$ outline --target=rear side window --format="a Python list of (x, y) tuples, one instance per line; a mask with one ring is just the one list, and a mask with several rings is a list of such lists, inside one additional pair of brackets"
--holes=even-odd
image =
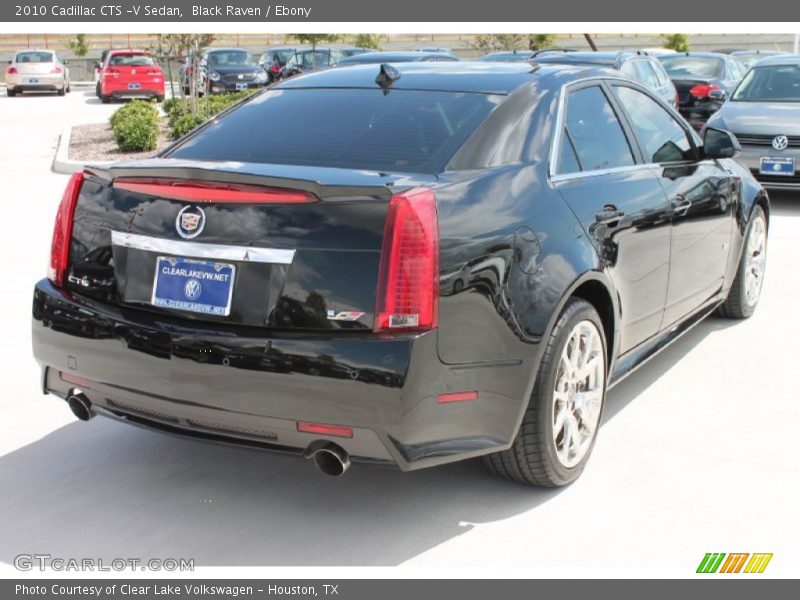
[(663, 66), (672, 79), (690, 79), (694, 78), (709, 79), (720, 77), (723, 73), (724, 63), (722, 59), (714, 57), (701, 57), (693, 56), (679, 55), (677, 56), (667, 56), (660, 58)]
[(16, 55), (16, 63), (49, 63), (53, 62), (54, 55), (50, 52), (30, 51), (25, 52), (21, 52)]
[(468, 137), (502, 100), (503, 96), (481, 94), (406, 90), (393, 90), (386, 94), (377, 89), (275, 89), (259, 95), (189, 138), (168, 155), (172, 158), (300, 165), (403, 172), (436, 173), (441, 171), (449, 159)]
[(657, 60), (653, 60), (649, 62), (649, 63), (655, 74), (659, 87), (662, 87), (667, 85), (669, 81), (669, 77), (667, 76), (666, 72), (661, 64)]
[[(561, 151), (570, 139), (580, 165), (583, 171), (595, 170), (633, 165), (634, 161), (632, 152), (619, 121), (603, 90), (597, 85), (580, 89), (569, 94), (566, 115), (566, 133), (562, 136)], [(559, 173), (569, 172), (562, 169), (559, 164)]]
[(634, 60), (634, 66), (637, 73), (637, 79), (643, 83), (643, 84), (651, 89), (656, 89), (658, 86), (655, 76), (649, 64), (643, 60)]

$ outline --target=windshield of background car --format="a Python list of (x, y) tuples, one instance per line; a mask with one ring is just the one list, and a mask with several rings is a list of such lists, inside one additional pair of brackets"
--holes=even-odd
[(735, 91), (732, 97), (732, 101), (752, 102), (800, 102), (800, 65), (773, 65), (757, 67), (750, 70)]
[(664, 67), (672, 79), (712, 79), (720, 76), (723, 68), (723, 62), (720, 58), (708, 57), (678, 56), (667, 56), (660, 59)]
[[(331, 167), (395, 172), (438, 173), (477, 127), (504, 98), (498, 95), (410, 90), (393, 90), (386, 94), (377, 89), (304, 89), (270, 90), (253, 98), (189, 138), (168, 154), (169, 158)], [(269, 135), (253, 136), (252, 132), (271, 122)]]
[(208, 54), (208, 65), (212, 67), (237, 66), (247, 66), (255, 64), (247, 51), (216, 51)]
[(157, 64), (153, 56), (142, 54), (115, 54), (110, 57), (109, 64), (111, 66), (126, 66), (131, 67), (152, 66)]
[(29, 52), (21, 52), (16, 55), (16, 63), (49, 63), (54, 61), (54, 55), (50, 52), (27, 51)]

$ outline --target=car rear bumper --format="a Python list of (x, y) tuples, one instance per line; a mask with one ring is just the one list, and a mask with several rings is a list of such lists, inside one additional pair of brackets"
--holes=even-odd
[[(438, 358), (436, 332), (404, 337), (290, 335), (263, 338), (263, 330), (238, 329), (234, 332), (142, 311), (118, 308), (63, 291), (44, 280), (35, 285), (32, 330), (34, 355), (43, 368), (43, 391), (63, 398), (78, 389), (87, 396), (98, 413), (161, 430), (204, 439), (299, 453), (319, 438), (337, 443), (354, 458), (393, 463), (407, 471), (509, 448), (528, 400), (534, 360), (447, 366)], [(352, 427), (352, 438), (326, 436), (297, 431), (299, 421)], [(439, 394), (477, 390), (477, 400), (440, 403)]]
[[(765, 188), (783, 190), (800, 190), (800, 148), (790, 148), (780, 151), (774, 150), (771, 145), (742, 145), (740, 154), (736, 158), (737, 162), (750, 170), (753, 175)], [(761, 157), (795, 158), (795, 171), (793, 176), (760, 174)]]

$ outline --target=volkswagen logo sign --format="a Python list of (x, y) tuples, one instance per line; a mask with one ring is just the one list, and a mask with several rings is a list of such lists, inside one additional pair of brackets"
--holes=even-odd
[(772, 145), (774, 149), (779, 150), (785, 150), (788, 146), (788, 139), (786, 135), (777, 135), (772, 141)]
[(202, 287), (200, 283), (197, 279), (191, 278), (186, 281), (184, 288), (184, 294), (188, 301), (193, 301), (197, 300), (200, 296), (202, 291)]
[(189, 205), (180, 210), (176, 219), (176, 229), (179, 235), (186, 239), (191, 239), (197, 237), (203, 230), (205, 226), (206, 218), (204, 211), (199, 206)]

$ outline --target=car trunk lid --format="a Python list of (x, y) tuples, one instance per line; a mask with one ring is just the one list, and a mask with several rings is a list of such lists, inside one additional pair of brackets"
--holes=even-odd
[(154, 159), (120, 164), (87, 175), (74, 215), (69, 285), (109, 302), (198, 321), (231, 323), (245, 326), (321, 330), (372, 330), (381, 252), (389, 199), (396, 193), (434, 180), (431, 176), (421, 178), (345, 169)]

